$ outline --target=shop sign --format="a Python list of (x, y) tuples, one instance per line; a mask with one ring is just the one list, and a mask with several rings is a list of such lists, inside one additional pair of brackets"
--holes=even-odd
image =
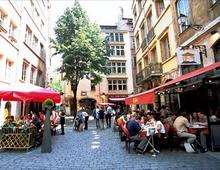
[(184, 47), (181, 47), (177, 48), (177, 59), (178, 65), (197, 65), (201, 64), (200, 55), (200, 50), (197, 48), (192, 47), (188, 46)]

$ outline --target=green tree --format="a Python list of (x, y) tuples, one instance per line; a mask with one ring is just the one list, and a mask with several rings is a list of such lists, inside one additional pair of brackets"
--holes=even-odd
[(92, 83), (96, 84), (101, 81), (102, 75), (107, 73), (106, 65), (107, 59), (106, 55), (107, 53), (106, 42), (101, 35), (100, 27), (90, 22), (85, 11), (81, 7), (77, 0), (72, 8), (67, 8), (62, 16), (58, 20), (56, 24), (55, 31), (56, 38), (53, 42), (56, 53), (54, 54), (61, 54), (63, 58), (63, 62), (60, 72), (64, 74), (64, 78), (70, 82), (73, 93), (73, 98), (71, 101), (71, 114), (75, 115), (77, 111), (77, 88), (80, 80), (86, 75), (92, 78)]
[(50, 84), (49, 86), (54, 90), (58, 92), (63, 93), (63, 88), (61, 84), (62, 83), (61, 80), (53, 80)]

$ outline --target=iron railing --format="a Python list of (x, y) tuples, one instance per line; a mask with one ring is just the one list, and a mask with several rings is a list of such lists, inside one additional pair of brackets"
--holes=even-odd
[(148, 65), (143, 69), (143, 70), (136, 75), (136, 80), (137, 84), (141, 83), (141, 82), (154, 76), (161, 76), (162, 74), (162, 64), (160, 63), (152, 63)]

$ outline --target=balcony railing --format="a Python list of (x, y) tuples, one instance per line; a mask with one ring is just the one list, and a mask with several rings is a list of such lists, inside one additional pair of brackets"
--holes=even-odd
[(152, 63), (150, 64), (144, 68), (144, 78), (146, 79), (152, 76), (160, 76), (162, 73), (162, 67), (161, 63)]
[(143, 81), (144, 78), (143, 71), (144, 70), (140, 71), (141, 72), (137, 73), (136, 78), (136, 83), (138, 84), (142, 81)]
[(138, 84), (143, 81), (152, 77), (157, 76), (161, 76), (162, 74), (162, 67), (161, 63), (152, 63), (148, 65), (143, 69), (143, 70), (136, 75), (136, 80), (137, 84)]
[(46, 59), (46, 51), (43, 49), (41, 49), (40, 52), (40, 56), (43, 61), (47, 60)]

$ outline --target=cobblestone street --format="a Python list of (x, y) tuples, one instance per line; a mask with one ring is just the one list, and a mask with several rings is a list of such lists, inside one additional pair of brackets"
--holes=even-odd
[(0, 169), (71, 169), (177, 169), (219, 169), (220, 165), (220, 160), (219, 153), (191, 154), (186, 153), (181, 151), (177, 152), (175, 151), (171, 152), (167, 151), (163, 151), (159, 156), (153, 158), (150, 154), (140, 155), (134, 153), (128, 154), (124, 147), (124, 143), (120, 142), (118, 133), (112, 131), (112, 129), (106, 129), (102, 131), (95, 129), (93, 122), (89, 122), (89, 130), (83, 133), (73, 132), (71, 127), (66, 127), (66, 133), (64, 136), (58, 135), (53, 138), (53, 149), (51, 154), (41, 154), (40, 148), (32, 150), (28, 152), (0, 152)]

